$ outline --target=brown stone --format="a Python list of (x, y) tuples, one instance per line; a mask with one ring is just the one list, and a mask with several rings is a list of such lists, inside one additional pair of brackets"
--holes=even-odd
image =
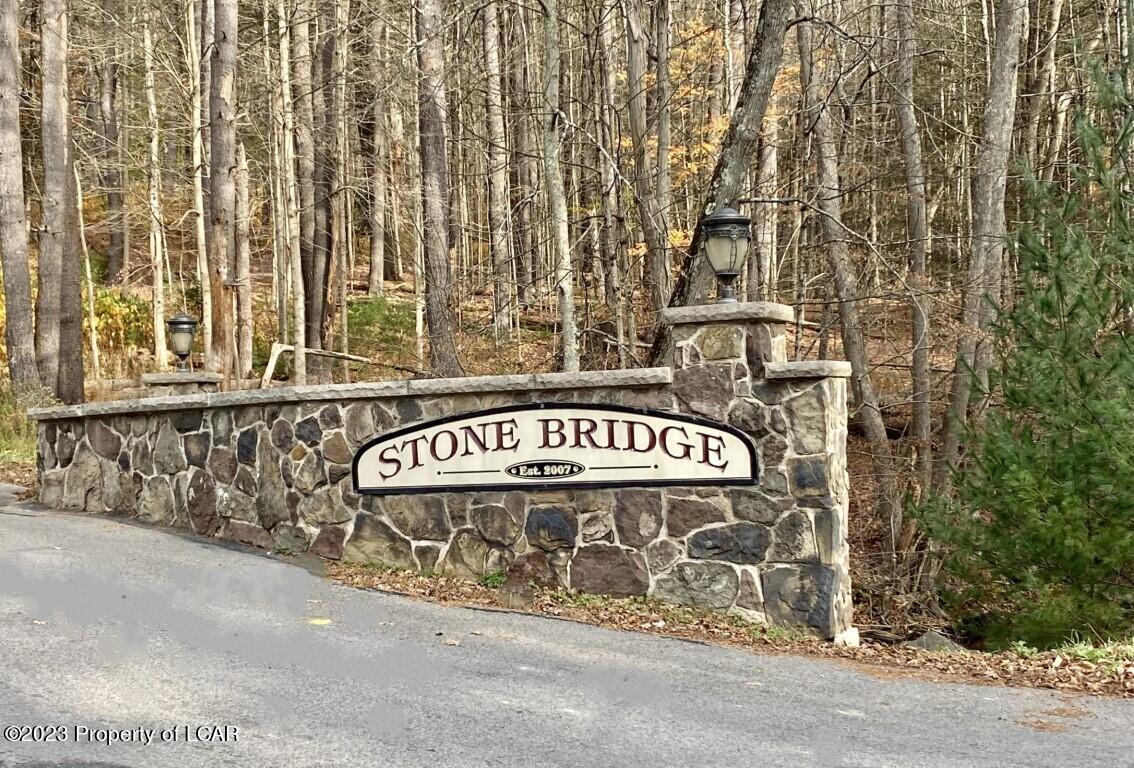
[(759, 583), (748, 570), (742, 570), (740, 578), (739, 590), (736, 601), (737, 607), (753, 611), (763, 611), (764, 605)]
[(620, 543), (624, 545), (642, 548), (658, 537), (662, 524), (662, 495), (660, 491), (631, 489), (616, 492), (615, 499), (614, 520)]
[(478, 580), (486, 574), (485, 563), (490, 546), (478, 533), (469, 529), (463, 529), (455, 534), (439, 567), (440, 574), (470, 580)]
[(419, 570), (424, 573), (431, 573), (435, 568), (441, 552), (441, 548), (440, 544), (424, 543), (414, 545), (413, 549), (414, 555), (418, 563)]
[(580, 516), (580, 533), (583, 541), (589, 543), (604, 541), (613, 542), (613, 515), (607, 511), (593, 511), (584, 513)]
[(739, 359), (744, 356), (744, 335), (741, 327), (734, 325), (721, 324), (705, 327), (698, 337), (697, 342), (702, 357), (707, 360)]
[(232, 519), (225, 521), (221, 531), (220, 537), (247, 545), (265, 549), (270, 549), (273, 545), (272, 535), (261, 526), (239, 521)]
[(292, 450), (295, 443), (293, 428), (290, 423), (282, 419), (278, 419), (273, 425), (271, 429), (270, 436), (271, 443), (282, 453), (286, 453)]
[(237, 471), (237, 463), (235, 454), (231, 449), (223, 447), (216, 447), (211, 452), (208, 463), (208, 468), (219, 482), (229, 484), (233, 482)]
[(344, 529), (336, 526), (326, 526), (321, 529), (310, 546), (308, 551), (323, 558), (334, 560), (340, 560), (343, 554), (346, 535)]
[(726, 520), (725, 512), (717, 504), (704, 499), (683, 497), (667, 496), (667, 510), (666, 514), (668, 535), (674, 538), (681, 538), (693, 531), (713, 523), (722, 522)]
[(327, 461), (339, 464), (350, 464), (353, 456), (345, 438), (341, 431), (336, 431), (324, 439), (322, 451), (324, 457)]
[(323, 489), (309, 496), (304, 497), (297, 494), (298, 501), (297, 510), (298, 516), (310, 525), (319, 526), (348, 522), (353, 516), (353, 512), (343, 502), (340, 489), (336, 486), (331, 486)]
[(108, 459), (117, 459), (122, 445), (121, 437), (108, 426), (100, 420), (92, 420), (87, 423), (87, 440), (96, 454)]
[(645, 594), (649, 586), (649, 580), (643, 558), (639, 553), (619, 547), (601, 544), (578, 548), (570, 564), (570, 585), (572, 589), (595, 594), (605, 594), (617, 597), (626, 597)]
[(186, 495), (186, 504), (191, 525), (194, 532), (206, 536), (213, 536), (220, 527), (221, 520), (217, 512), (217, 499), (215, 481), (209, 473), (202, 471), (195, 471), (188, 485)]
[(257, 515), (263, 527), (270, 530), (280, 523), (290, 519), (285, 503), (286, 487), (283, 480), (276, 452), (267, 440), (260, 442), (258, 447), (260, 470), (258, 488), (254, 480), (251, 491), (243, 489), (241, 479), (248, 467), (241, 467), (237, 477), (236, 487), (256, 499)]

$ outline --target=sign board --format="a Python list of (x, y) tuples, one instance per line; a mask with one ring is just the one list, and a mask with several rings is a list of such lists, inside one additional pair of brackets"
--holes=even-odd
[(363, 445), (355, 455), (351, 471), (357, 493), (378, 495), (457, 491), (607, 487), (630, 486), (641, 487), (731, 485), (755, 484), (758, 478), (758, 462), (753, 442), (746, 434), (734, 427), (688, 416), (611, 405), (542, 403), (507, 406), (437, 419), (388, 432)]

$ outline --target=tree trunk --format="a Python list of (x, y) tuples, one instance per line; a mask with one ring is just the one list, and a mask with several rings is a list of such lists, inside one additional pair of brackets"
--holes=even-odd
[[(761, 7), (756, 36), (750, 49), (743, 82), (724, 142), (709, 185), (705, 203), (701, 210), (670, 301), (670, 306), (681, 306), (705, 301), (714, 281), (714, 273), (701, 251), (703, 217), (722, 205), (734, 205), (740, 195), (753, 156), (757, 148), (762, 123), (775, 78), (779, 70), (788, 18), (792, 9), (792, 0), (765, 0)], [(659, 325), (656, 329), (650, 357), (655, 364), (669, 358), (672, 339), (668, 325)]]
[(669, 299), (670, 281), (665, 225), (659, 205), (659, 179), (658, 168), (650, 163), (649, 156), (647, 120), (647, 96), (646, 65), (648, 40), (642, 17), (641, 0), (623, 0), (622, 4), (626, 33), (629, 100), (629, 124), (634, 153), (634, 187), (640, 222), (646, 247), (652, 308), (657, 311), (666, 306)]
[(535, 189), (535, 152), (530, 130), (530, 115), (527, 61), (527, 41), (524, 26), (524, 9), (518, 6), (513, 12), (510, 82), (512, 121), (512, 209), (515, 213), (514, 228), (514, 250), (516, 258), (516, 279), (517, 301), (521, 309), (526, 309), (530, 302), (533, 285), (533, 266), (535, 246), (533, 214)]
[(896, 78), (897, 106), (906, 176), (908, 237), (910, 241), (910, 272), (913, 349), (911, 378), (913, 407), (912, 411), (912, 430), (915, 447), (920, 498), (930, 491), (932, 471), (929, 337), (931, 309), (931, 299), (927, 277), (927, 261), (929, 245), (926, 182), (922, 158), (922, 151), (914, 101), (914, 65), (916, 54), (915, 26), (912, 0), (899, 0), (897, 11), (897, 25), (898, 41)]
[(561, 339), (562, 371), (579, 371), (579, 352), (575, 313), (573, 275), (569, 237), (569, 227), (566, 195), (559, 160), (560, 145), (562, 139), (560, 127), (562, 120), (559, 94), (560, 54), (558, 7), (557, 0), (544, 0), (544, 118), (542, 156), (548, 203), (551, 215), (552, 241), (555, 257), (555, 285), (559, 306)]
[(37, 367), (28, 256), (28, 241), (25, 207), (19, 108), (21, 85), (21, 60), (19, 44), (19, 0), (0, 0), (0, 256), (2, 260), (6, 323), (5, 331), (9, 376), (16, 394), (21, 397), (38, 393), (42, 384)]
[(449, 259), (449, 190), (447, 167), (445, 61), (441, 0), (420, 0), (417, 6), (418, 63), (420, 72), (418, 120), (421, 174), (423, 263), (424, 270), (425, 306), (429, 335), (429, 362), (432, 372), (441, 376), (459, 376), (462, 372), (452, 334), (450, 308), (452, 290)]
[[(314, 135), (314, 240), (307, 274), (309, 279), (305, 287), (307, 303), (307, 343), (310, 348), (327, 349), (325, 336), (328, 305), (327, 301), (329, 276), (333, 248), (331, 198), (334, 172), (331, 145), (333, 138), (333, 79), (336, 38), (333, 32), (321, 28), (316, 36), (315, 55), (312, 71), (312, 80), (315, 85), (313, 107), (315, 118)], [(309, 365), (309, 373), (321, 380), (330, 372), (327, 358), (316, 357)]]
[(498, 341), (509, 330), (512, 308), (510, 284), (511, 280), (511, 254), (509, 249), (511, 236), (508, 183), (508, 159), (502, 100), (503, 82), (500, 49), (500, 36), (497, 2), (490, 0), (484, 8), (483, 31), (483, 46), (487, 76), (486, 101), (486, 122), (488, 149), (487, 158), (488, 170), (490, 243), (494, 276), (494, 327)]
[(143, 32), (144, 81), (147, 108), (148, 144), (149, 148), (148, 163), (149, 252), (152, 284), (152, 323), (155, 363), (159, 370), (163, 370), (167, 364), (168, 353), (165, 334), (165, 286), (163, 269), (165, 248), (165, 229), (161, 193), (162, 185), (160, 131), (155, 84), (155, 54), (148, 8), (144, 13)]
[(966, 423), (975, 374), (978, 381), (983, 377), (980, 368), (987, 370), (978, 353), (978, 345), (994, 319), (994, 308), (990, 301), (997, 298), (1006, 235), (1005, 204), (1006, 179), (1015, 117), (1020, 38), (1026, 19), (1027, 5), (1011, 0), (999, 0), (996, 7), (996, 28), (980, 145), (976, 159), (972, 185), (972, 230), (971, 253), (963, 303), (961, 335), (958, 344), (949, 403), (942, 432), (942, 445), (935, 469), (934, 484), (940, 493), (951, 491), (951, 472), (957, 460)]
[(371, 113), (373, 129), (370, 151), (369, 185), (370, 193), (368, 222), (370, 231), (368, 281), (368, 292), (372, 297), (384, 294), (387, 191), (385, 148), (385, 96), (380, 85), (386, 78), (382, 45), (385, 33), (385, 24), (377, 14), (370, 25), (371, 49), (371, 75), (376, 86)]
[(306, 384), (305, 302), (301, 254), (299, 196), (296, 169), (294, 102), (291, 79), (290, 16), (287, 0), (277, 0), (277, 19), (281, 105), (283, 124), (281, 148), (283, 175), (281, 182), (285, 197), (287, 262), (289, 266), (293, 313), (292, 325), (294, 353), (293, 358), (294, 372), (293, 381), (297, 386)]
[[(186, 10), (187, 40), (187, 65), (191, 106), (191, 154), (193, 170), (193, 202), (196, 257), (196, 274), (201, 294), (202, 332), (204, 357), (207, 362), (212, 360), (212, 296), (208, 265), (208, 231), (206, 226), (205, 193), (206, 163), (203, 128), (201, 118), (205, 103), (201, 88), (200, 32), (197, 28), (193, 4), (189, 3)], [(200, 0), (207, 4), (209, 0)]]
[(221, 371), (226, 382), (232, 378), (233, 365), (232, 300), (227, 288), (235, 259), (236, 96), (235, 91), (237, 43), (237, 0), (214, 0), (214, 44), (211, 68), (212, 79), (210, 96), (211, 142), (210, 202), (212, 226), (212, 245), (209, 255), (209, 272), (213, 303), (213, 370)]
[(100, 174), (106, 197), (106, 219), (108, 230), (106, 277), (107, 282), (118, 282), (126, 265), (125, 241), (124, 198), (119, 153), (120, 133), (118, 119), (119, 74), (117, 45), (113, 43), (99, 70), (100, 99), (99, 103), (100, 165)]
[(236, 247), (235, 270), (236, 299), (237, 359), (236, 375), (238, 381), (248, 378), (252, 370), (253, 331), (254, 318), (252, 311), (252, 291), (250, 267), (251, 256), (250, 233), (249, 174), (244, 145), (242, 141), (237, 146), (235, 184), (235, 231)]
[(315, 155), (314, 132), (315, 119), (313, 95), (314, 87), (310, 22), (314, 15), (312, 0), (296, 0), (291, 31), (291, 47), (293, 67), (293, 85), (296, 165), (298, 192), (300, 258), (304, 275), (305, 315), (307, 322), (305, 337), (307, 345), (318, 348), (319, 336), (312, 336), (310, 329), (313, 319), (311, 310), (315, 235)]

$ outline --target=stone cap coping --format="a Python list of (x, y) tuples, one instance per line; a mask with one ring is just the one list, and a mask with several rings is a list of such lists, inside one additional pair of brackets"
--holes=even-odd
[(669, 385), (673, 379), (673, 370), (667, 367), (561, 373), (517, 374), (434, 379), (415, 379), (370, 383), (351, 383), (240, 390), (88, 403), (28, 410), (28, 418), (35, 420), (57, 420), (101, 416), (281, 403), (368, 399), (525, 391), (548, 391), (584, 388), (623, 388)]
[(145, 373), (141, 375), (141, 384), (146, 385), (172, 385), (202, 383), (220, 383), (224, 377), (221, 373), (201, 371), (202, 372), (183, 372)]
[(849, 362), (837, 360), (815, 360), (810, 361), (764, 362), (764, 378), (771, 380), (825, 378), (848, 378), (852, 376), (852, 369)]
[(795, 321), (795, 313), (791, 306), (770, 302), (743, 302), (727, 304), (706, 304), (664, 308), (659, 314), (660, 322), (671, 325), (716, 323), (734, 321), (758, 321), (786, 323)]

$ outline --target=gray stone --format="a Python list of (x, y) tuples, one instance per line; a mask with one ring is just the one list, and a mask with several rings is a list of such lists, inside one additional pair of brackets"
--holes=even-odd
[(771, 433), (757, 443), (758, 453), (762, 467), (775, 468), (781, 465), (787, 455), (789, 446), (786, 440), (776, 433)]
[(303, 419), (296, 424), (294, 431), (296, 439), (311, 447), (316, 445), (322, 440), (322, 430), (316, 417), (310, 416)]
[(742, 328), (737, 325), (716, 324), (706, 327), (702, 330), (696, 341), (699, 350), (704, 360), (716, 360), (737, 359), (742, 357), (744, 353), (744, 336)]
[(323, 558), (333, 560), (340, 560), (343, 554), (346, 533), (343, 528), (336, 526), (326, 526), (321, 529), (311, 544), (308, 551)]
[(234, 487), (241, 492), (251, 496), (257, 495), (257, 481), (252, 471), (247, 466), (240, 466), (237, 471), (233, 484)]
[(818, 386), (808, 389), (796, 396), (784, 401), (782, 407), (787, 416), (791, 428), (792, 446), (795, 452), (802, 455), (824, 453), (827, 445), (827, 410), (825, 393), (822, 387)]
[(793, 495), (813, 497), (829, 495), (828, 470), (828, 462), (825, 456), (796, 458), (788, 461), (789, 484)]
[(651, 595), (655, 598), (679, 604), (712, 609), (726, 609), (732, 605), (738, 594), (739, 580), (734, 567), (722, 563), (694, 562), (685, 561), (677, 563), (669, 572), (658, 577)]
[(166, 475), (172, 475), (187, 469), (188, 465), (182, 452), (180, 439), (172, 427), (168, 424), (162, 424), (153, 451), (153, 461), (156, 472)]
[(154, 472), (154, 466), (151, 451), (147, 442), (143, 439), (135, 442), (131, 449), (131, 463), (132, 469), (145, 475), (152, 475)]
[(220, 485), (217, 489), (217, 512), (223, 518), (229, 518), (250, 523), (257, 523), (256, 503), (254, 498), (248, 495)]
[(342, 426), (342, 419), (341, 414), (337, 405), (331, 404), (321, 409), (318, 415), (318, 419), (320, 426), (324, 429), (335, 429)]
[(231, 414), (226, 410), (213, 410), (210, 415), (210, 422), (212, 429), (214, 444), (219, 446), (224, 445), (228, 445), (231, 441), (233, 426)]
[(344, 430), (346, 437), (352, 448), (354, 448), (376, 436), (376, 429), (370, 404), (362, 402), (349, 404), (344, 412)]
[(523, 528), (523, 506), (514, 504), (508, 505), (502, 504), (484, 504), (471, 506), (469, 517), (472, 524), (486, 541), (505, 546), (512, 546), (519, 538)]
[(551, 552), (556, 549), (573, 547), (575, 543), (576, 521), (574, 513), (566, 508), (558, 506), (533, 507), (529, 512), (525, 528), (526, 537), (530, 545)]
[(646, 549), (646, 559), (650, 572), (656, 575), (667, 570), (682, 557), (684, 553), (682, 548), (676, 541), (666, 538), (651, 543)]
[(725, 521), (726, 517), (724, 510), (713, 502), (700, 498), (678, 497), (667, 494), (666, 509), (667, 531), (669, 536), (676, 538), (683, 537), (691, 532), (710, 524)]
[(226, 520), (222, 528), (221, 537), (239, 543), (264, 549), (271, 549), (274, 543), (271, 534), (259, 526), (235, 520)]
[(344, 478), (348, 477), (351, 473), (351, 469), (348, 465), (332, 464), (327, 464), (326, 469), (329, 484), (335, 484)]
[(570, 563), (570, 585), (572, 589), (595, 594), (604, 594), (616, 597), (627, 597), (646, 594), (649, 586), (649, 579), (643, 558), (638, 552), (605, 544), (597, 544), (578, 548)]
[(237, 441), (237, 458), (239, 463), (251, 466), (255, 466), (259, 439), (258, 431), (253, 426), (240, 432)]
[(310, 541), (309, 534), (301, 527), (287, 523), (281, 523), (272, 528), (273, 549), (277, 552), (285, 554), (296, 554), (304, 552), (309, 548)]
[[(258, 519), (263, 527), (270, 530), (280, 523), (290, 519), (285, 503), (286, 489), (279, 466), (279, 460), (275, 451), (267, 441), (260, 441), (258, 448), (260, 472), (258, 487), (254, 481), (251, 495), (255, 496)], [(240, 478), (247, 468), (242, 466), (237, 477), (237, 488), (241, 487)]]
[(764, 611), (763, 596), (760, 587), (760, 582), (746, 569), (741, 572), (739, 589), (736, 601), (736, 607), (751, 611)]
[(719, 363), (702, 365), (677, 370), (674, 374), (673, 391), (685, 410), (719, 420), (724, 420), (734, 396), (733, 373), (732, 365)]
[(441, 553), (441, 545), (432, 543), (414, 544), (413, 550), (414, 556), (417, 561), (419, 570), (424, 573), (432, 573), (435, 569)]
[(147, 522), (166, 525), (170, 525), (174, 522), (175, 510), (175, 503), (172, 489), (168, 479), (163, 476), (157, 476), (145, 480), (137, 506), (137, 518)]
[(226, 484), (232, 483), (237, 471), (237, 463), (235, 454), (231, 449), (224, 447), (216, 447), (211, 452), (208, 462), (208, 467), (217, 480)]
[(804, 511), (796, 510), (789, 513), (773, 527), (773, 542), (767, 559), (771, 562), (814, 562), (818, 560), (818, 553), (815, 534), (810, 516)]
[(258, 407), (243, 407), (235, 410), (234, 415), (235, 426), (238, 428), (245, 428), (256, 424), (262, 420), (262, 409)]
[(322, 452), (324, 457), (327, 461), (339, 464), (350, 464), (352, 460), (353, 455), (342, 432), (335, 431), (324, 439), (322, 447)]
[(770, 525), (774, 524), (787, 509), (791, 508), (793, 501), (790, 497), (782, 496), (772, 496), (759, 490), (752, 489), (732, 488), (730, 492), (730, 499), (734, 516), (740, 520)]
[(390, 496), (382, 498), (382, 505), (392, 523), (404, 534), (413, 540), (447, 540), (451, 530), (443, 500), (436, 495), (418, 495), (416, 496)]
[(275, 447), (282, 453), (287, 453), (292, 450), (295, 442), (294, 433), (291, 423), (279, 418), (272, 426), (270, 435), (271, 443)]
[(208, 432), (189, 434), (185, 436), (183, 440), (187, 463), (192, 466), (196, 466), (203, 469), (206, 465), (211, 447), (211, 434)]
[(120, 436), (101, 420), (92, 420), (87, 423), (87, 440), (94, 452), (100, 456), (112, 460), (117, 458), (121, 449), (122, 441)]
[(38, 499), (41, 504), (49, 508), (61, 508), (65, 475), (64, 470), (52, 470), (45, 473), (40, 481)]
[(309, 524), (315, 526), (344, 523), (352, 519), (354, 513), (343, 502), (340, 490), (337, 486), (332, 486), (305, 497), (299, 496), (297, 512), (299, 517)]
[(730, 304), (704, 304), (663, 308), (659, 314), (659, 322), (676, 326), (691, 324), (697, 325), (735, 321), (784, 323), (794, 322), (794, 311), (791, 306), (770, 302), (753, 301)]
[(728, 413), (728, 423), (747, 433), (755, 439), (759, 439), (769, 433), (767, 409), (763, 406), (749, 399), (742, 398), (735, 401)]
[(552, 565), (544, 551), (536, 550), (517, 557), (507, 570), (504, 582), (500, 590), (502, 600), (507, 607), (520, 608), (530, 605), (538, 589), (555, 589), (562, 585), (556, 570)]
[(399, 399), (396, 403), (395, 408), (399, 422), (405, 424), (411, 423), (420, 420), (423, 416), (421, 407), (419, 403), (413, 400), (405, 399)]
[(470, 580), (479, 579), (486, 574), (485, 561), (491, 546), (477, 533), (469, 529), (462, 529), (455, 534), (439, 567), (440, 574)]
[(64, 468), (70, 465), (73, 458), (76, 445), (76, 441), (70, 432), (64, 431), (58, 435), (55, 446), (55, 452), (59, 466)]
[(285, 495), (285, 508), (287, 512), (288, 519), (294, 523), (299, 521), (299, 517), (298, 511), (300, 502), (304, 497), (294, 490), (289, 490)]
[(852, 376), (852, 369), (850, 363), (846, 361), (828, 360), (816, 360), (812, 361), (790, 361), (769, 363), (765, 367), (764, 376), (771, 380), (783, 380), (825, 378), (848, 378)]
[[(129, 475), (124, 473), (117, 463), (105, 460), (99, 460), (100, 474), (100, 499), (95, 499), (93, 495), (88, 498), (88, 503), (100, 501), (103, 508), (113, 511), (124, 511), (132, 509), (135, 499), (131, 497), (131, 485), (128, 481), (124, 490), (122, 480), (129, 480)], [(103, 509), (88, 509), (88, 511), (99, 512)]]
[(760, 487), (771, 494), (776, 495), (788, 494), (790, 492), (787, 477), (784, 471), (778, 468), (771, 468), (763, 470), (760, 477)]
[(833, 636), (832, 617), (832, 601), (834, 574), (830, 568), (817, 565), (777, 565), (763, 571), (761, 575), (765, 612), (770, 620), (776, 623), (812, 627), (818, 629), (828, 636)]
[(198, 534), (212, 537), (220, 527), (221, 520), (217, 510), (217, 496), (214, 478), (209, 473), (202, 471), (193, 472), (192, 477), (189, 482), (186, 494), (186, 504), (192, 529)]
[(820, 562), (828, 564), (835, 563), (837, 558), (841, 557), (846, 533), (843, 513), (837, 509), (818, 509), (813, 512), (814, 528)]
[(80, 510), (92, 512), (101, 512), (101, 482), (102, 474), (98, 457), (86, 444), (80, 444), (68, 469), (66, 475), (62, 499), (62, 507), (66, 509)]
[(627, 546), (642, 548), (658, 537), (661, 530), (663, 517), (662, 491), (630, 489), (615, 492), (614, 521), (620, 543)]
[(172, 413), (169, 417), (169, 421), (176, 431), (182, 434), (193, 432), (199, 430), (202, 422), (202, 411), (198, 410), (183, 410)]
[(933, 652), (949, 652), (968, 653), (968, 650), (938, 631), (929, 630), (916, 638), (902, 644), (906, 646)]
[(319, 451), (312, 451), (306, 456), (295, 470), (294, 475), (294, 486), (299, 492), (309, 493), (327, 482), (324, 464)]
[(763, 562), (766, 558), (770, 537), (768, 528), (758, 524), (745, 522), (704, 529), (690, 536), (688, 543), (689, 557), (694, 559), (721, 560), (741, 564), (754, 564)]
[(580, 534), (584, 542), (589, 543), (601, 541), (613, 541), (612, 531), (614, 523), (612, 514), (607, 511), (592, 511), (583, 513), (579, 517)]

